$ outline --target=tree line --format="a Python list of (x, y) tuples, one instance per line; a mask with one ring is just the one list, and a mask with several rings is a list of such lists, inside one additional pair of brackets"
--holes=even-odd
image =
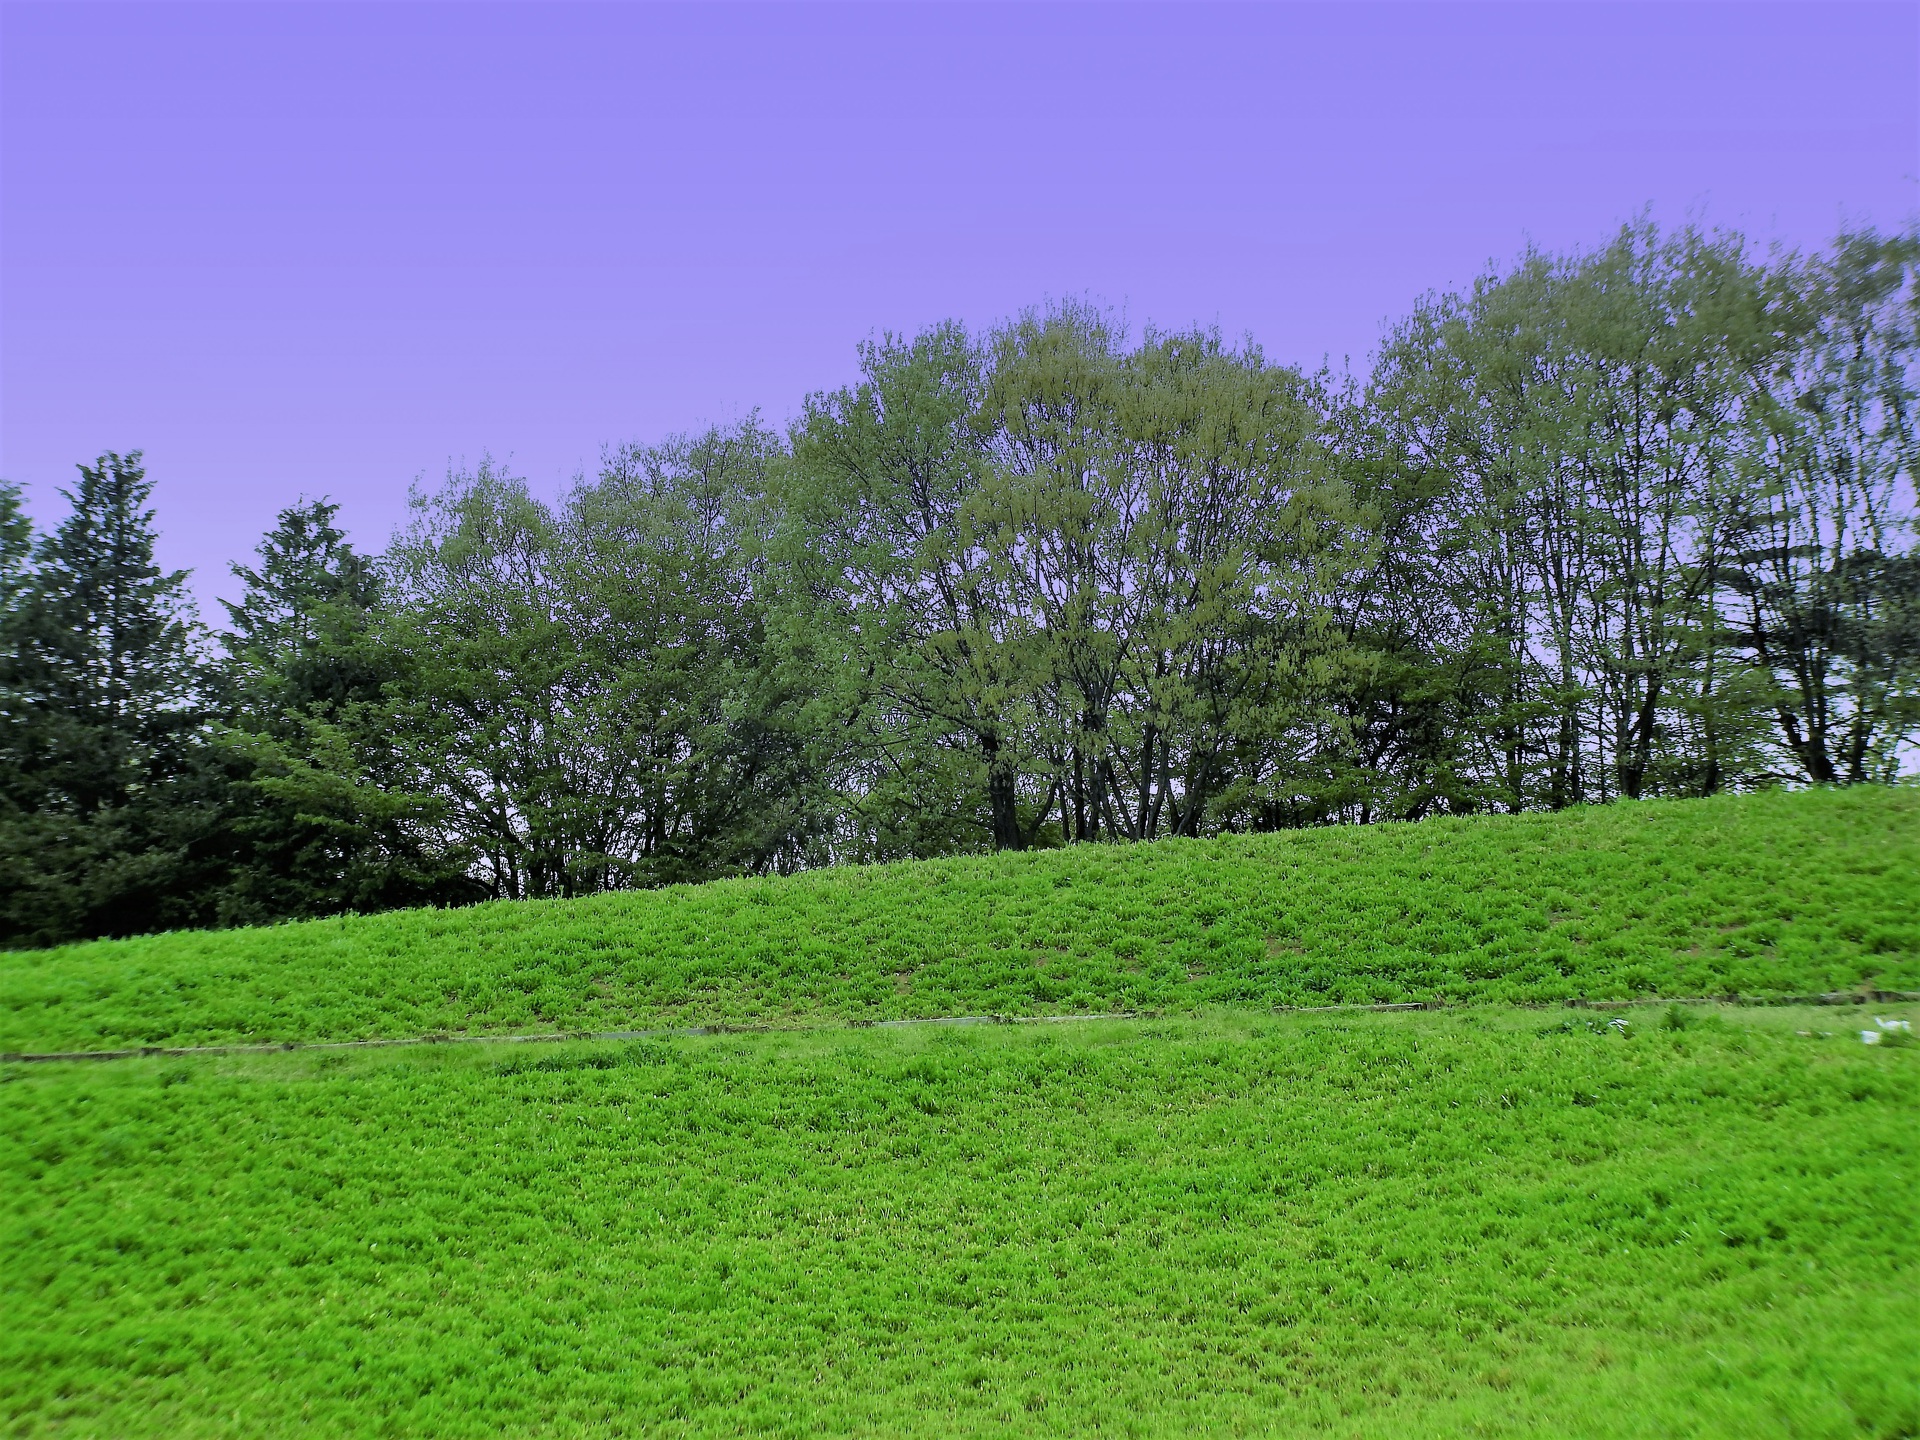
[(0, 494), (0, 944), (413, 906), (549, 896), (896, 858), (1573, 805), (1798, 784), (1892, 783), (1920, 729), (1920, 553), (1914, 533), (1920, 238), (1850, 231), (1822, 253), (1758, 255), (1739, 235), (1635, 226), (1589, 252), (1528, 255), (1463, 292), (1429, 296), (1387, 332), (1367, 375), (1305, 374), (1208, 330), (1128, 332), (1092, 306), (1058, 304), (977, 333), (955, 322), (862, 346), (856, 383), (810, 397), (783, 434), (753, 418), (662, 443), (613, 448), (555, 504), (491, 461), (414, 490), (409, 522), (378, 557), (354, 550), (325, 499), (291, 506), (261, 543), (217, 632), (198, 625), (180, 574), (156, 566), (150, 489), (137, 452), (82, 465), (62, 524), (35, 537), (11, 487)]

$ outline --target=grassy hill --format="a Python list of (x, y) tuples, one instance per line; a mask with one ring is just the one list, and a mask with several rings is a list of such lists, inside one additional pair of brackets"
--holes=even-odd
[[(1160, 1009), (1161, 1016), (1020, 1027), (815, 1028), (734, 1035), (0, 1065), (0, 1434), (28, 1436), (1111, 1435), (1846, 1437), (1920, 1435), (1920, 1050), (1908, 1029), (1920, 1006), (1533, 1013), (1499, 1000), (1920, 987), (1920, 791), (1796, 794), (907, 865), (658, 892), (144, 939), (0, 956), (5, 1050), (950, 1014)], [(1273, 1005), (1442, 997), (1489, 1002), (1435, 1013), (1269, 1013)]]
[(557, 901), (383, 914), (251, 930), (178, 934), (0, 955), (0, 1050), (636, 1027), (659, 1023), (742, 1022), (1443, 999), (1548, 1001), (1580, 996), (1814, 993), (1858, 987), (1920, 988), (1920, 789), (1862, 789), (1614, 806), (1552, 815), (1490, 817), (925, 862)]

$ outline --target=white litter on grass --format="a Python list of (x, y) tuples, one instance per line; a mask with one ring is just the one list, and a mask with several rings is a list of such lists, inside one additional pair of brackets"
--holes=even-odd
[(1888, 1019), (1875, 1016), (1876, 1025), (1883, 1031), (1892, 1032), (1911, 1032), (1911, 1023), (1904, 1019)]
[(1882, 1039), (1882, 1032), (1878, 1030), (1863, 1030), (1859, 1033), (1863, 1044), (1874, 1045), (1881, 1043)]
[(1614, 1019), (1609, 1022), (1609, 1026), (1623, 1033), (1627, 1031), (1629, 1027), (1629, 1022), (1623, 1017)]

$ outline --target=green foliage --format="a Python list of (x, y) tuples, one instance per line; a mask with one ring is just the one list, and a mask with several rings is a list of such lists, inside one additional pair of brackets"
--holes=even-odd
[(0, 506), (0, 776), (0, 943), (39, 943), (75, 935), (125, 934), (200, 921), (206, 876), (199, 850), (210, 828), (202, 766), (200, 668), (184, 572), (163, 572), (155, 561), (151, 487), (138, 453), (107, 453), (81, 471), (66, 521), (31, 547), (12, 491)]
[(467, 854), (457, 843), (448, 845), (437, 825), (442, 808), (435, 795), (412, 792), (395, 743), (386, 689), (402, 674), (399, 658), (379, 633), (382, 587), (378, 570), (350, 547), (334, 520), (338, 506), (322, 499), (287, 508), (258, 548), (258, 567), (233, 566), (245, 588), (239, 603), (225, 602), (232, 629), (220, 638), (227, 658), (214, 680), (224, 723), (212, 748), (225, 779), (220, 838), (227, 871), (213, 898), (219, 922), (232, 924), (480, 898), (480, 889), (466, 878)]
[(403, 912), (223, 933), (181, 934), (0, 956), (0, 1048), (20, 1050), (564, 1029), (618, 1029), (649, 1023), (1004, 1013), (1072, 1013), (1217, 1004), (1290, 1005), (1434, 999), (1555, 1001), (1580, 996), (1822, 993), (1859, 987), (1920, 988), (1920, 789), (1873, 787), (1590, 808), (1554, 814), (1469, 818), (920, 862), (555, 901)]
[(245, 586), (240, 602), (222, 602), (231, 624), (221, 643), (248, 679), (285, 686), (292, 690), (274, 709), (344, 704), (369, 693), (369, 677), (344, 672), (332, 644), (377, 606), (381, 589), (378, 571), (366, 557), (357, 554), (334, 522), (339, 506), (323, 498), (286, 508), (258, 547), (258, 568), (234, 564), (231, 571)]
[(284, 1056), (5, 1070), (0, 1128), (1, 1423), (13, 1434), (1167, 1434), (1837, 1437), (1909, 1435), (1920, 1422), (1916, 1389), (1920, 1057), (1795, 1031), (1824, 1015), (1743, 1012), (1718, 1031), (1541, 1034), (1536, 1020), (1471, 1012), (1446, 1016), (1273, 1017), (716, 1038), (623, 1046)]
[(1743, 457), (1750, 472), (1730, 516), (1726, 584), (1737, 600), (1732, 611), (1794, 758), (1809, 777), (1821, 782), (1878, 780), (1897, 771), (1903, 742), (1920, 722), (1920, 554), (1911, 547), (1913, 479), (1920, 448), (1920, 382), (1912, 358), (1920, 337), (1920, 237), (1843, 233), (1831, 253), (1799, 261), (1781, 277), (1782, 303), (1802, 343), (1770, 377), (1750, 422), (1760, 441)]
[(1396, 619), (1416, 595), (1445, 619), (1428, 645), (1477, 652), (1491, 668), (1489, 702), (1471, 712), (1462, 760), (1510, 804), (1567, 804), (1624, 796), (1697, 794), (1752, 785), (1768, 775), (1767, 712), (1724, 613), (1723, 566), (1750, 414), (1764, 395), (1765, 376), (1794, 352), (1797, 328), (1780, 316), (1770, 271), (1750, 260), (1741, 237), (1636, 226), (1594, 251), (1557, 257), (1532, 252), (1509, 273), (1488, 275), (1468, 294), (1432, 298), (1392, 332), (1365, 399), (1377, 462), (1418, 507), (1400, 526), (1406, 550), (1388, 563), (1408, 583), (1377, 602)]
[(387, 557), (395, 593), (381, 637), (401, 662), (385, 716), (413, 790), (438, 798), (446, 840), (465, 848), (485, 894), (509, 899), (565, 895), (799, 866), (821, 821), (809, 808), (814, 770), (790, 677), (776, 675), (766, 645), (765, 599), (757, 570), (771, 439), (752, 418), (728, 430), (609, 453), (598, 476), (581, 482), (557, 512), (531, 497), (523, 482), (488, 464), (414, 500), (414, 522)]
[[(1322, 473), (1320, 395), (1297, 372), (1208, 332), (1150, 333), (1133, 346), (1112, 318), (1082, 305), (1036, 311), (976, 338), (955, 323), (865, 347), (861, 383), (810, 399), (784, 472), (782, 549), (799, 595), (835, 638), (847, 722), (866, 743), (849, 753), (854, 858), (893, 858), (885, 840), (904, 833), (918, 855), (956, 848), (1024, 849), (1037, 844), (1205, 833), (1257, 811), (1309, 716), (1301, 679), (1329, 650), (1327, 597), (1347, 568), (1334, 537), (1346, 516), (1343, 492)], [(899, 809), (945, 822), (899, 824)]]
[(17, 606), (25, 596), (30, 580), (28, 565), (32, 550), (31, 524), (23, 512), (19, 487), (0, 480), (0, 614), (11, 624)]
[[(615, 446), (555, 504), (491, 461), (414, 492), (412, 522), (377, 559), (355, 552), (326, 500), (289, 507), (246, 567), (216, 668), (202, 664), (177, 577), (159, 573), (138, 455), (86, 466), (66, 524), (31, 546), (15, 492), (0, 486), (0, 945), (490, 899), (553, 898), (862, 863), (1716, 795), (1803, 784), (1898, 783), (1920, 736), (1920, 235), (1846, 231), (1824, 253), (1762, 255), (1741, 235), (1638, 223), (1591, 249), (1525, 255), (1459, 293), (1426, 297), (1389, 333), (1365, 377), (1309, 376), (1207, 329), (1129, 334), (1117, 316), (1084, 303), (1050, 304), (980, 331), (952, 322), (862, 346), (856, 382), (812, 397), (784, 436), (748, 419), (655, 444)], [(1108, 996), (1141, 988), (1074, 980), (1060, 992)]]

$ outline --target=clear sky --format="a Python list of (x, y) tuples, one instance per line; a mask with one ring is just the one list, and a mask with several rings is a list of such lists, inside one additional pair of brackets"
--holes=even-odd
[(200, 593), (232, 592), (224, 571), (297, 496), (332, 494), (362, 547), (378, 549), (402, 515), (408, 483), (491, 451), (552, 495), (607, 442), (654, 438), (756, 408), (782, 423), (808, 392), (850, 379), (860, 338), (953, 317), (984, 323), (1050, 297), (1091, 296), (1142, 324), (1215, 324), (1288, 362), (1363, 361), (1384, 323), (1424, 290), (1459, 285), (1526, 245), (1591, 245), (1645, 209), (1664, 224), (1696, 219), (1794, 246), (1817, 245), (1844, 222), (1908, 225), (1920, 211), (1920, 4), (717, 5), (4, 3), (0, 14), (0, 474), (26, 485), (36, 514), (52, 520), (76, 460), (141, 446), (157, 479), (164, 560), (198, 569)]

